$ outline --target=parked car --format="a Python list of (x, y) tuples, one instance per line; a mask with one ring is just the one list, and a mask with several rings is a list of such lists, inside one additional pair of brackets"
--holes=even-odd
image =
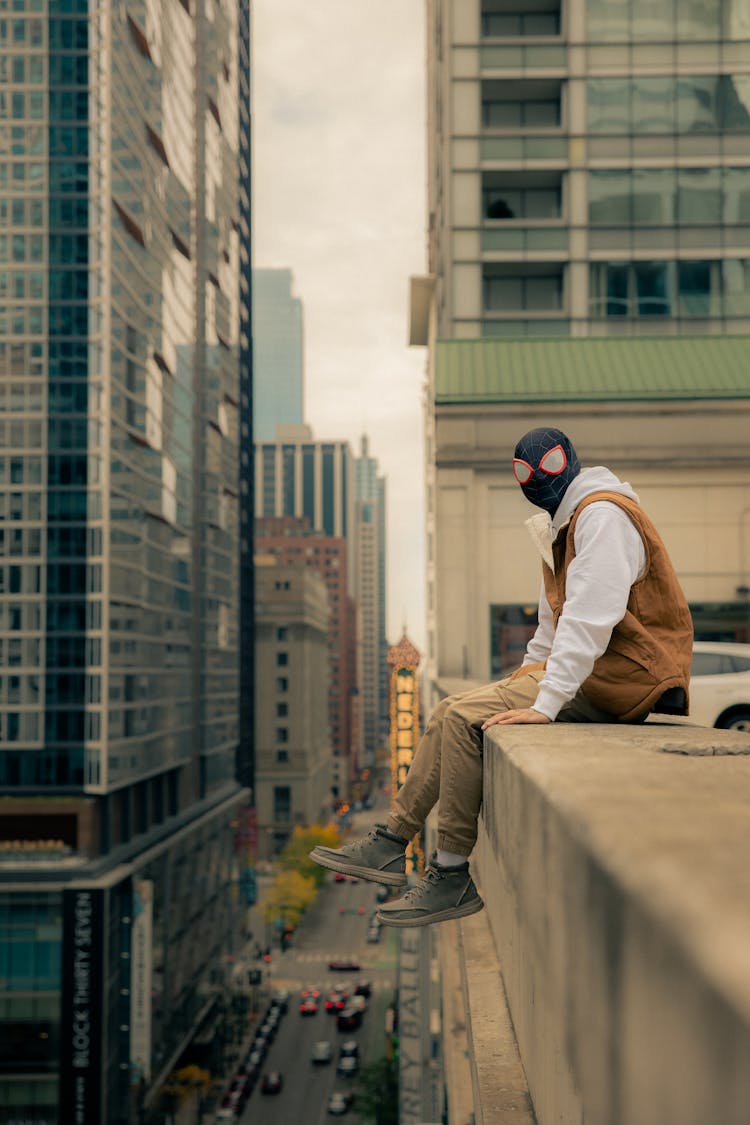
[(324, 1040), (314, 1043), (311, 1052), (311, 1060), (313, 1064), (326, 1064), (332, 1061), (333, 1055), (333, 1049), (330, 1041)]
[(327, 1108), (328, 1114), (336, 1116), (346, 1115), (353, 1103), (353, 1095), (347, 1092), (333, 1091), (329, 1097)]
[(271, 1071), (264, 1074), (261, 1081), (261, 1093), (270, 1095), (280, 1093), (283, 1085), (283, 1075), (278, 1071)]
[(331, 960), (328, 965), (329, 971), (359, 972), (360, 968), (360, 964), (355, 960), (346, 958), (337, 959)]
[(272, 995), (271, 1002), (271, 1006), (284, 1014), (288, 1011), (289, 992), (286, 990), (278, 990)]
[(750, 644), (714, 642), (695, 642), (690, 681), (690, 706), (689, 723), (698, 725), (750, 732)]

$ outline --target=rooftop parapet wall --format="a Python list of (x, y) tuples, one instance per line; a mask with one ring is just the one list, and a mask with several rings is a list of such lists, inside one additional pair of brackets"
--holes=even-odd
[(477, 852), (480, 879), (519, 1047), (539, 1125), (744, 1125), (750, 1121), (750, 735), (659, 724), (637, 727), (558, 724), (553, 727), (494, 727), (485, 737), (484, 805)]

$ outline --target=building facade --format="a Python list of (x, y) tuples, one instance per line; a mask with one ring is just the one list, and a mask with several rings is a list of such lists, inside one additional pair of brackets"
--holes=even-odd
[(749, 227), (744, 219), (750, 199), (749, 28), (739, 5), (579, 1), (537, 4), (524, 0), (433, 0), (428, 4), (429, 274), (412, 285), (412, 342), (429, 346), (426, 419), (428, 679), (488, 679), (514, 666), (535, 623), (539, 563), (521, 525), (529, 512), (508, 468), (516, 439), (531, 426), (557, 423), (572, 436), (585, 464), (605, 463), (632, 482), (670, 547), (700, 635), (744, 638), (747, 632), (746, 565), (747, 449), (742, 437), (748, 400), (742, 373), (750, 354)]
[(259, 519), (256, 523), (255, 547), (260, 559), (273, 558), (278, 565), (304, 567), (314, 570), (323, 578), (327, 589), (329, 613), (328, 622), (328, 711), (332, 758), (331, 784), (334, 798), (344, 799), (349, 796), (354, 761), (350, 750), (358, 744), (358, 736), (353, 727), (353, 702), (356, 689), (356, 637), (354, 604), (347, 590), (346, 545), (342, 538), (322, 536), (311, 530), (305, 518), (284, 517)]
[[(122, 1123), (157, 1112), (161, 1085), (220, 994), (233, 931), (231, 823), (243, 796), (234, 777), (238, 742), (238, 610), (239, 382), (240, 268), (242, 191), (239, 160), (249, 66), (247, 5), (148, 3), (97, 5), (74, 0), (45, 12), (37, 3), (16, 4), (13, 21), (0, 21), (5, 131), (14, 138), (0, 161), (0, 281), (7, 318), (0, 334), (0, 486), (5, 542), (0, 599), (0, 679), (0, 893), (3, 929), (0, 977), (0, 1121)], [(137, 980), (131, 976), (135, 939), (141, 952)], [(136, 902), (150, 903), (137, 927)], [(85, 1012), (85, 1036), (75, 1022)]]
[(386, 480), (379, 472), (378, 460), (370, 455), (368, 438), (364, 434), (361, 439), (360, 456), (356, 458), (357, 534), (358, 565), (356, 575), (356, 597), (358, 610), (362, 725), (362, 749), (365, 766), (372, 766), (376, 751), (385, 746), (388, 726), (388, 679), (386, 621)]
[(256, 442), (274, 442), (278, 425), (301, 425), (304, 417), (304, 361), (303, 308), (301, 300), (292, 293), (293, 279), (291, 271), (283, 269), (254, 269), (252, 278), (253, 286), (252, 311), (253, 317), (254, 417), (254, 438)]
[(256, 558), (257, 722), (256, 800), (260, 854), (265, 860), (282, 848), (296, 826), (329, 821), (332, 811), (332, 761), (328, 706), (328, 631), (329, 609), (326, 585), (320, 574), (307, 567), (280, 565), (269, 556)]

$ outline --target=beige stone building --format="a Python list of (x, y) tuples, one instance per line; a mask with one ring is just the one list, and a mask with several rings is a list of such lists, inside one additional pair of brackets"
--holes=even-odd
[(585, 464), (604, 463), (631, 481), (667, 541), (694, 612), (699, 636), (750, 640), (748, 629), (748, 413), (750, 342), (750, 228), (744, 218), (750, 201), (750, 105), (745, 94), (750, 61), (734, 5), (681, 5), (673, 20), (661, 6), (594, 0), (431, 0), (427, 3), (429, 236), (428, 274), (412, 281), (411, 343), (427, 345), (427, 679), (486, 679), (506, 669), (523, 650), (538, 596), (538, 561), (521, 525), (530, 512), (509, 471), (515, 439), (532, 426), (556, 423), (573, 437)]
[(325, 584), (319, 574), (307, 568), (274, 565), (270, 558), (258, 557), (256, 563), (256, 798), (261, 858), (267, 858), (282, 846), (295, 826), (328, 820), (331, 809), (332, 757), (328, 711), (328, 686), (329, 666), (327, 640), (329, 606)]

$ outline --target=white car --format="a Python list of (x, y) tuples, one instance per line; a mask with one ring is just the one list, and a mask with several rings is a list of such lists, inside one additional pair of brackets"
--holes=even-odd
[(690, 713), (687, 721), (691, 724), (750, 732), (750, 644), (713, 642), (695, 642), (690, 681)]

